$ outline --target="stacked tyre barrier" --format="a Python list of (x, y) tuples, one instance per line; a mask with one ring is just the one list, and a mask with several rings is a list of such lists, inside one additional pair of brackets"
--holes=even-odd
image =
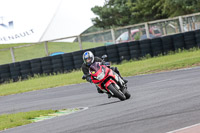
[(63, 68), (63, 72), (69, 72), (73, 70), (74, 68), (74, 64), (73, 57), (72, 53), (67, 53), (62, 55), (60, 56), (62, 56)]
[(52, 61), (53, 73), (57, 73), (55, 74), (59, 73), (63, 73), (64, 69), (63, 68), (63, 63), (62, 56), (60, 55), (56, 55), (58, 56), (52, 56)]
[(195, 33), (196, 32), (191, 31), (190, 32), (186, 32), (182, 35), (184, 35), (185, 49), (190, 49), (194, 47), (195, 45), (196, 47)]
[(190, 49), (194, 47), (200, 47), (200, 30), (194, 30), (196, 31), (191, 31), (183, 33), (161, 37), (150, 39), (143, 40), (139, 41), (123, 42), (123, 43), (106, 46), (104, 46), (83, 50), (67, 53), (61, 55), (51, 56), (40, 58), (19, 62), (4, 65), (0, 65), (0, 83), (8, 82), (12, 81), (16, 82), (17, 81), (26, 79), (35, 75), (39, 75), (43, 74), (48, 75), (62, 73), (67, 73), (77, 69), (81, 68), (83, 61), (82, 56), (85, 51), (89, 51), (93, 52), (95, 56), (101, 57), (106, 54), (108, 57), (106, 61), (109, 61), (113, 63), (120, 63), (124, 60), (138, 60), (146, 56), (155, 56), (167, 54), (171, 51), (175, 51), (181, 49)]
[(146, 40), (141, 40), (140, 43), (141, 56), (144, 57), (148, 55), (153, 56), (151, 46), (151, 40), (149, 39), (144, 39)]
[(84, 51), (80, 50), (82, 51), (73, 52), (72, 55), (73, 55), (74, 67), (75, 69), (79, 69), (81, 66), (83, 62), (82, 56), (83, 56)]
[(98, 57), (101, 57), (103, 55), (107, 55), (106, 47), (104, 46), (100, 46), (102, 47), (98, 47), (94, 48), (94, 55)]
[(49, 75), (53, 73), (53, 66), (52, 61), (52, 57), (43, 57), (45, 58), (41, 58), (41, 62), (42, 68), (43, 73)]
[(161, 38), (154, 38), (152, 39), (151, 40), (151, 47), (153, 56), (157, 56), (164, 53), (163, 48), (162, 42)]
[(161, 37), (163, 49), (163, 53), (166, 54), (170, 52), (170, 51), (174, 51), (175, 49), (173, 43), (173, 39), (171, 35), (167, 36)]
[(172, 36), (173, 40), (173, 42), (175, 50), (182, 49), (184, 49), (185, 48), (184, 35), (183, 33), (178, 33), (180, 34), (176, 34)]
[(119, 58), (119, 62), (120, 62), (124, 60), (130, 60), (131, 59), (129, 49), (129, 44), (127, 43), (123, 43), (116, 45), (117, 47)]
[(116, 45), (108, 45), (110, 46), (106, 46), (106, 50), (108, 58), (108, 60), (109, 62), (118, 63), (120, 62), (118, 49)]
[(8, 81), (9, 81), (9, 80), (11, 77), (10, 68), (8, 64), (4, 65), (1, 65), (0, 68), (0, 82), (2, 83)]
[(31, 66), (30, 61), (24, 61), (20, 62), (20, 70), (22, 79), (25, 79), (29, 77), (30, 76), (32, 76)]
[(136, 60), (140, 58), (141, 56), (140, 44), (139, 41), (132, 41), (128, 43), (129, 49), (130, 59), (132, 59)]
[(9, 65), (8, 71), (10, 67), (10, 71), (11, 79), (13, 79), (13, 81), (18, 81), (19, 77), (21, 77), (21, 71), (20, 73), (21, 68), (20, 67), (20, 63), (19, 62), (10, 64)]
[(32, 59), (34, 60), (30, 60), (32, 73), (33, 75), (37, 74), (35, 75), (42, 74), (43, 73), (41, 61), (41, 59)]

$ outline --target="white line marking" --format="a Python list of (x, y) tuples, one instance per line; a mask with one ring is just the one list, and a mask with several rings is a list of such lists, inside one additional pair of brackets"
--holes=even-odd
[(197, 126), (200, 126), (200, 123), (193, 125), (179, 129), (172, 131), (166, 133), (172, 133), (176, 132), (187, 129)]

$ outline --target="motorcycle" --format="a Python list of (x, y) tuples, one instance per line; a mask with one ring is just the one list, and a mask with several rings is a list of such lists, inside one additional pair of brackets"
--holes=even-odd
[[(101, 62), (96, 62), (92, 64), (91, 65), (89, 69), (89, 76), (91, 76), (92, 82), (99, 87), (102, 91), (106, 93), (110, 93), (112, 97), (114, 97), (118, 98), (122, 101), (130, 98), (131, 96), (132, 95), (128, 92), (126, 83), (125, 83), (119, 75), (110, 68), (110, 64), (109, 62), (103, 63), (105, 58), (107, 57), (105, 54), (103, 57), (102, 55), (103, 61)], [(82, 79), (86, 79), (86, 75), (83, 75)]]

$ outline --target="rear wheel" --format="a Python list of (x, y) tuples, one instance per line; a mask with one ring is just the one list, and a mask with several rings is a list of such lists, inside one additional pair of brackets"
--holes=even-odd
[(108, 87), (108, 88), (111, 92), (112, 93), (113, 93), (115, 97), (119, 98), (121, 101), (126, 100), (126, 96), (112, 84), (111, 83)]

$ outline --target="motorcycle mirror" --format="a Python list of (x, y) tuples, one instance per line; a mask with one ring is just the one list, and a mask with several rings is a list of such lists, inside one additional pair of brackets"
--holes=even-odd
[(107, 58), (107, 55), (103, 55), (102, 58), (103, 59)]

